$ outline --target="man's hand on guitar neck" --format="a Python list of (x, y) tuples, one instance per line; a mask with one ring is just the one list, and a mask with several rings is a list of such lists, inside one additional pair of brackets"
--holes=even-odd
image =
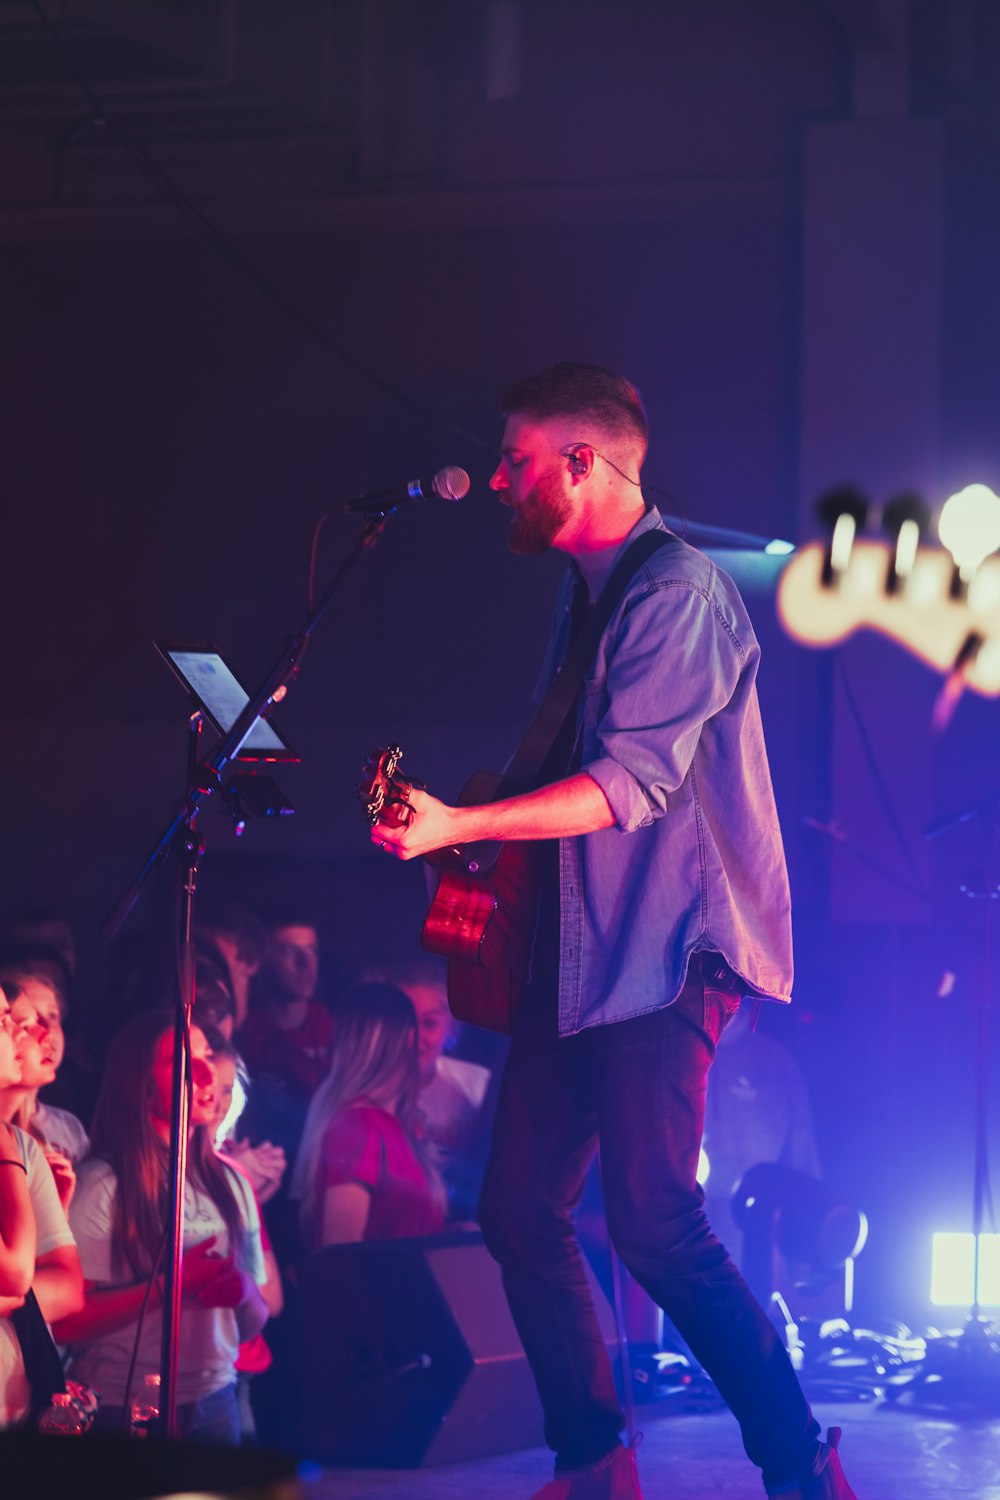
[(441, 849), (482, 841), (537, 840), (576, 836), (613, 826), (616, 821), (602, 788), (585, 771), (538, 790), (498, 802), (464, 807), (450, 806), (414, 787), (408, 799), (413, 814), (407, 826), (394, 826), (381, 822), (372, 825), (371, 842), (402, 859), (410, 859)]
[(452, 827), (460, 810), (447, 805), (414, 786), (408, 791), (407, 801), (411, 814), (407, 822), (395, 825), (380, 820), (371, 826), (371, 839), (374, 844), (404, 860), (413, 858), (457, 843), (459, 837)]

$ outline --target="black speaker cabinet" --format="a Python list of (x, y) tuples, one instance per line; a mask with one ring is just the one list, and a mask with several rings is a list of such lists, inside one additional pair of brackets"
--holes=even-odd
[[(303, 1280), (304, 1343), (303, 1450), (324, 1461), (375, 1467), (418, 1467), (537, 1446), (543, 1442), (542, 1416), (534, 1383), (505, 1299), (499, 1270), (477, 1234), (459, 1233), (420, 1239), (328, 1247), (307, 1260)], [(604, 1294), (592, 1284), (605, 1339), (613, 1338), (613, 1324)]]

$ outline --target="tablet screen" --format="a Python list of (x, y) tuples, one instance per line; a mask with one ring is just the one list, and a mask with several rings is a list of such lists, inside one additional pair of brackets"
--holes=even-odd
[[(157, 648), (180, 678), (207, 717), (220, 734), (227, 734), (249, 700), (249, 694), (217, 651), (210, 647), (177, 647), (157, 642)], [(258, 718), (242, 743), (235, 759), (295, 760), (299, 758), (268, 721)]]

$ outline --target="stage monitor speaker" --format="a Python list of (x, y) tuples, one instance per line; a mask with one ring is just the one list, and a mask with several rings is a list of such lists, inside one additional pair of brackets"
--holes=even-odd
[[(325, 1248), (307, 1260), (303, 1278), (304, 1347), (302, 1451), (327, 1462), (390, 1468), (438, 1464), (541, 1445), (542, 1416), (534, 1383), (503, 1292), (499, 1270), (478, 1235), (464, 1232), (424, 1238)], [(603, 1292), (591, 1281), (605, 1342), (613, 1340), (613, 1321)]]

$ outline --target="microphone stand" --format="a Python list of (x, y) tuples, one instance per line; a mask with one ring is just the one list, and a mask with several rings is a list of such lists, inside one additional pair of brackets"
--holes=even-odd
[(976, 979), (976, 1001), (972, 1209), (973, 1258), (971, 1303), (965, 1325), (955, 1334), (944, 1337), (938, 1345), (928, 1345), (925, 1359), (909, 1390), (927, 1391), (928, 1382), (933, 1381), (927, 1404), (996, 1411), (1000, 1402), (1000, 1339), (997, 1328), (984, 1317), (980, 1301), (981, 1238), (986, 1205), (991, 1202), (988, 1150), (988, 1121), (991, 1021), (996, 981), (994, 950), (996, 935), (995, 914), (1000, 895), (995, 856), (1000, 803), (1000, 792), (929, 823), (923, 830), (924, 838), (935, 838), (966, 822), (983, 820), (986, 845), (982, 868), (964, 879), (958, 889), (967, 900), (980, 902), (981, 923)]
[(258, 718), (266, 717), (273, 705), (282, 700), (298, 674), (308, 643), (349, 571), (365, 552), (374, 547), (396, 506), (387, 499), (367, 515), (359, 539), (288, 646), (278, 656), (228, 732), (205, 763), (199, 753), (203, 721), (200, 712), (191, 715), (187, 748), (187, 787), (180, 807), (148, 854), (136, 876), (107, 917), (101, 930), (110, 938), (117, 936), (153, 870), (172, 853), (177, 860), (179, 899), (178, 924), (178, 988), (174, 1032), (174, 1063), (169, 1154), (170, 1158), (161, 1355), (161, 1425), (167, 1438), (178, 1437), (176, 1390), (182, 1287), (183, 1219), (187, 1166), (190, 1102), (190, 1025), (195, 996), (194, 913), (199, 863), (204, 850), (197, 824), (202, 805), (222, 787), (222, 776)]

